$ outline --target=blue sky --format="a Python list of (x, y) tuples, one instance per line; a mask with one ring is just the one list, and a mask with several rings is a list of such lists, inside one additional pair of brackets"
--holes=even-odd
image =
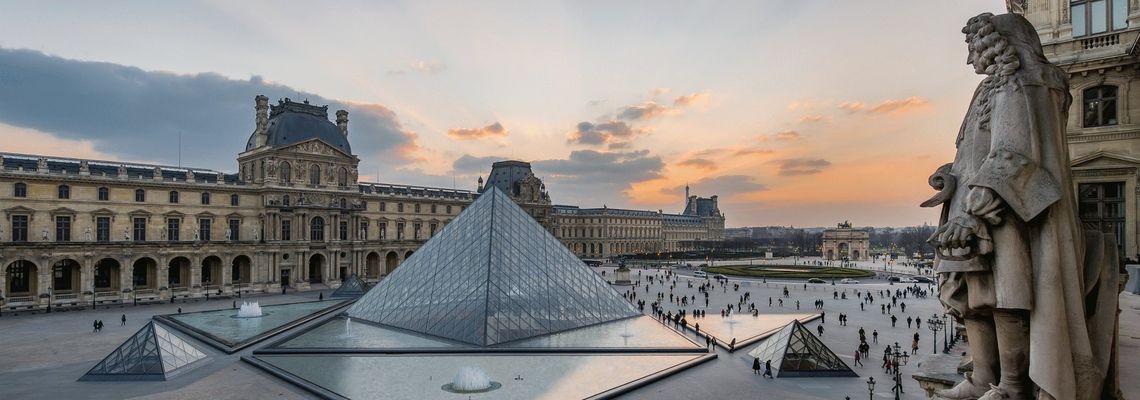
[(914, 206), (929, 194), (924, 177), (953, 155), (953, 137), (978, 78), (965, 64), (965, 46), (959, 30), (966, 19), (983, 11), (999, 12), (1003, 1), (938, 2), (854, 1), (631, 2), (439, 2), (5, 2), (0, 9), (0, 138), (6, 151), (174, 163), (177, 134), (183, 134), (183, 163), (230, 171), (253, 127), (253, 95), (307, 99), (351, 111), (350, 138), (366, 178), (387, 182), (472, 188), (476, 177), (488, 173), (490, 161), (509, 158), (531, 161), (558, 203), (678, 211), (685, 183), (699, 195), (719, 194), (730, 225), (827, 225), (847, 219), (859, 225), (908, 225), (934, 221), (935, 215)]

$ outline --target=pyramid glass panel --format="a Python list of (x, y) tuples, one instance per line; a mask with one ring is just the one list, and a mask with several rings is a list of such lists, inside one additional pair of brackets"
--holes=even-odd
[(138, 331), (88, 372), (80, 380), (112, 380), (117, 379), (164, 380), (177, 370), (207, 356), (192, 345), (152, 321)]
[(639, 315), (639, 311), (502, 192), (492, 187), (418, 250), (382, 282), (366, 294), (346, 312), (351, 317), (482, 346), (488, 346)]
[(330, 296), (336, 298), (341, 297), (359, 297), (368, 291), (368, 285), (355, 274), (350, 274), (344, 281)]
[(778, 332), (763, 340), (749, 355), (760, 359), (761, 364), (771, 359), (773, 368), (777, 369), (776, 376), (781, 377), (814, 376), (858, 376), (818, 338), (797, 320), (784, 327)]

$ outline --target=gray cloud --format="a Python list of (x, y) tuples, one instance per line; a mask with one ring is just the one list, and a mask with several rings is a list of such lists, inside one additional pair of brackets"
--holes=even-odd
[[(725, 197), (736, 194), (746, 193), (767, 190), (767, 186), (761, 183), (755, 182), (753, 177), (742, 175), (723, 175), (725, 176), (708, 177), (689, 184), (692, 193), (702, 196), (719, 195), (717, 196)], [(676, 195), (683, 198), (684, 190), (684, 185), (677, 187), (662, 189), (661, 192), (668, 195)]]
[(622, 152), (602, 152), (591, 150), (579, 150), (571, 152), (567, 159), (540, 160), (532, 162), (535, 173), (543, 179), (556, 201), (562, 204), (580, 204), (584, 206), (599, 205), (600, 199), (612, 199), (625, 196), (624, 192), (630, 188), (633, 183), (661, 177), (661, 172), (665, 165), (659, 156), (652, 155), (646, 150)]
[(793, 159), (787, 159), (775, 160), (771, 162), (778, 166), (778, 174), (782, 176), (788, 176), (809, 175), (819, 173), (832, 164), (828, 161), (823, 159), (795, 158)]
[(359, 104), (333, 100), (254, 77), (247, 80), (235, 80), (212, 73), (185, 75), (144, 70), (134, 67), (110, 63), (73, 60), (47, 55), (37, 51), (0, 48), (0, 123), (43, 131), (62, 138), (93, 140), (96, 150), (129, 160), (148, 160), (173, 163), (177, 155), (177, 136), (182, 133), (182, 164), (231, 171), (236, 169), (236, 155), (243, 150), (254, 124), (253, 97), (263, 93), (273, 100), (286, 97), (350, 111), (350, 138), (354, 151), (364, 160), (385, 165), (399, 164), (410, 160), (417, 147), (415, 134), (402, 126), (394, 112), (381, 104)]
[(648, 129), (635, 128), (623, 121), (612, 120), (612, 121), (594, 123), (588, 122), (580, 122), (576, 127), (575, 131), (571, 133), (569, 143), (589, 145), (599, 145), (618, 142), (618, 143), (627, 141), (637, 134), (647, 133)]
[(452, 169), (453, 173), (471, 176), (488, 174), (494, 162), (506, 160), (508, 158), (496, 156), (477, 157), (468, 154), (464, 154), (453, 162)]

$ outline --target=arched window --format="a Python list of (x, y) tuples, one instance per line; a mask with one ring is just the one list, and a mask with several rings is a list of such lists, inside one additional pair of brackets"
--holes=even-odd
[(315, 217), (311, 220), (310, 229), (310, 241), (324, 241), (324, 222), (323, 218), (319, 217)]
[(341, 167), (338, 172), (338, 184), (343, 187), (344, 186), (348, 186), (348, 172), (346, 168), (342, 167)]
[(169, 194), (169, 200), (168, 198), (169, 203), (178, 203), (179, 201), (179, 192), (175, 191), (170, 191)]
[(1114, 125), (1118, 125), (1117, 110), (1117, 86), (1103, 85), (1090, 88), (1083, 91), (1083, 117), (1084, 127), (1093, 127)]
[(138, 202), (145, 202), (146, 200), (146, 194), (145, 190), (141, 189), (136, 189), (135, 192), (135, 201)]
[(208, 192), (205, 192), (201, 193), (201, 204), (204, 205), (209, 205), (210, 203), (210, 195)]
[(67, 185), (60, 185), (58, 186), (57, 195), (58, 199), (69, 199), (70, 197), (70, 187)]
[(292, 179), (291, 174), (291, 165), (287, 162), (282, 162), (280, 169), (281, 170), (280, 175), (281, 182), (286, 184), (290, 183)]
[(312, 185), (320, 185), (320, 169), (319, 165), (313, 164), (310, 170), (310, 176), (309, 183)]
[(14, 197), (24, 198), (27, 197), (27, 184), (20, 182), (22, 183), (15, 183), (14, 188), (14, 194), (13, 192)]
[(108, 201), (109, 199), (109, 189), (106, 187), (102, 187), (98, 188), (98, 200), (101, 201)]

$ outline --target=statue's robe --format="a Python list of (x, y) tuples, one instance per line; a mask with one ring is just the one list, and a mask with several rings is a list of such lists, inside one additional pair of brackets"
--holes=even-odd
[(1030, 323), (1030, 379), (1044, 391), (1043, 398), (1070, 399), (1098, 399), (1108, 363), (1094, 355), (1085, 313), (1084, 240), (1077, 217), (1065, 133), (1068, 107), (1071, 101), (1065, 73), (1058, 68), (1036, 60), (1023, 60), (1021, 67), (990, 93), (988, 127), (980, 123), (986, 113), (984, 82), (976, 92), (958, 138), (958, 149), (951, 171), (958, 181), (947, 207), (948, 219), (966, 214), (965, 200), (971, 189), (988, 188), (999, 196), (1005, 207), (1000, 223), (987, 225), (995, 250), (971, 263), (939, 260), (938, 267), (944, 281), (940, 298), (951, 311), (960, 316), (972, 316), (996, 308), (1028, 311)]

